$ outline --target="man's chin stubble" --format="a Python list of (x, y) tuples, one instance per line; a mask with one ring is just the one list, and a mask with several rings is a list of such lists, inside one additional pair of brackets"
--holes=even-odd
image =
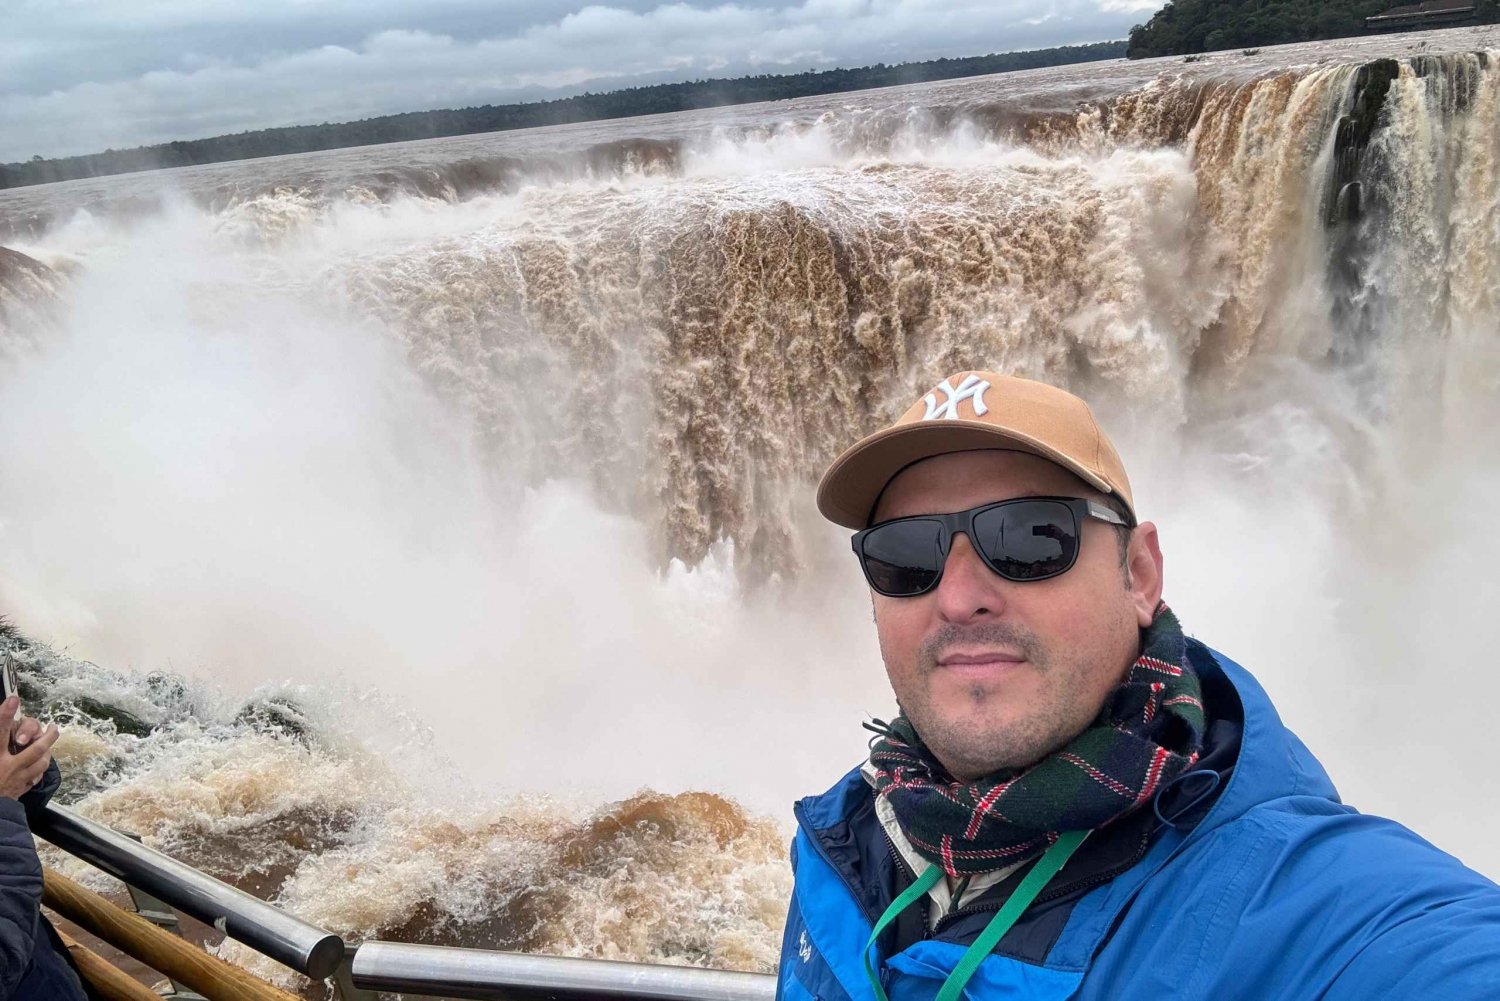
[[(1010, 771), (1029, 767), (1061, 746), (1055, 732), (1043, 732), (1041, 727), (1027, 725), (1028, 721), (1017, 721), (1000, 728), (974, 723), (966, 725), (961, 723), (932, 725), (924, 728), (913, 716), (913, 722), (933, 753), (956, 776), (970, 776), (966, 781), (1004, 771)], [(997, 740), (997, 731), (1003, 733), (1006, 739)], [(992, 693), (985, 693), (986, 699), (994, 697)], [(923, 729), (932, 731), (930, 737)]]

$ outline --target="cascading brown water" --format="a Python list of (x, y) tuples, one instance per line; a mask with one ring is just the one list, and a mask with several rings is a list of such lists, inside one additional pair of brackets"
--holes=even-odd
[[(698, 564), (718, 538), (733, 540), (741, 570), (756, 579), (801, 569), (793, 504), (805, 499), (807, 478), (854, 438), (926, 386), (927, 373), (991, 364), (1069, 380), (1092, 375), (1139, 397), (1169, 375), (1177, 350), (1211, 313), (1212, 302), (1183, 301), (1175, 289), (1208, 282), (1195, 263), (1191, 179), (1179, 157), (1119, 152), (1100, 168), (1015, 153), (985, 164), (886, 163), (789, 171), (769, 187), (757, 178), (695, 177), (623, 190), (544, 190), (521, 195), (517, 227), (498, 226), (468, 239), (362, 259), (319, 276), (402, 336), (416, 365), (477, 414), (482, 436), (498, 455), (530, 457), (538, 479), (562, 467), (589, 475), (601, 494), (658, 525), (660, 558)], [(1164, 259), (1156, 248), (1176, 242), (1181, 249)]]
[[(1393, 814), (1485, 871), (1496, 872), (1485, 736), (1499, 545), (1475, 511), (1499, 480), (1500, 352), (1496, 344), (1496, 71), (1484, 52), (1413, 55), (1409, 38), (1396, 36), (1183, 63), (1109, 64), (683, 116), (351, 151), (13, 192), (0, 196), (0, 230), (30, 261), (0, 273), (0, 603), (30, 635), (117, 667), (177, 671), (186, 681), (102, 669), (31, 647), (40, 700), (76, 721), (62, 748), (83, 808), (185, 853), (339, 931), (765, 969), (778, 946), (787, 799), (825, 786), (864, 751), (857, 720), (889, 703), (846, 540), (811, 514), (811, 484), (828, 459), (951, 371), (978, 366), (1052, 379), (1088, 395), (1113, 431), (1167, 552), (1167, 596), (1190, 629), (1255, 670), (1355, 805)], [(1422, 35), (1467, 52), (1487, 47), (1482, 31)]]
[(11, 331), (28, 332), (35, 336), (47, 326), (57, 302), (60, 278), (51, 268), (19, 252), (0, 247), (0, 353), (17, 350), (23, 333), (11, 335)]

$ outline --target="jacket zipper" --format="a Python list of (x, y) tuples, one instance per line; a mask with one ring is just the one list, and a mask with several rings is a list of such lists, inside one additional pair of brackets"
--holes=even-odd
[(915, 873), (901, 856), (889, 834), (882, 829), (882, 835), (887, 845), (889, 855), (896, 865), (898, 873), (908, 881), (914, 881), (916, 877)]
[[(889, 856), (895, 865), (899, 877), (908, 884), (916, 879), (915, 873), (900, 854), (889, 834), (882, 826), (882, 835), (886, 843)], [(883, 987), (888, 987), (890, 983), (890, 969), (882, 962), (879, 969), (879, 976)], [(894, 922), (886, 931), (886, 935), (898, 935), (897, 926)], [(927, 919), (925, 913), (922, 919), (923, 928), (926, 929)], [(921, 901), (924, 907), (924, 912), (927, 905), (925, 898)]]

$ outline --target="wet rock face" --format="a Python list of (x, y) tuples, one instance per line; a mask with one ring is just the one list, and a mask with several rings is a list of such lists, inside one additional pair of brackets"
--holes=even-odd
[[(23, 711), (108, 741), (123, 736), (145, 741), (157, 732), (192, 720), (198, 725), (219, 725), (229, 732), (263, 736), (307, 745), (312, 739), (311, 725), (303, 705), (286, 694), (257, 694), (226, 719), (206, 721), (199, 718), (200, 709), (184, 678), (158, 671), (136, 677), (72, 659), (26, 636), (7, 619), (0, 615), (0, 656), (13, 656)], [(75, 783), (80, 794), (94, 790), (97, 785)]]
[(23, 290), (28, 284), (48, 283), (53, 276), (52, 270), (39, 262), (17, 251), (4, 247), (0, 247), (0, 288), (7, 292)]
[(58, 701), (46, 707), (52, 715), (95, 728), (104, 725), (112, 725), (115, 732), (141, 738), (149, 736), (152, 730), (151, 724), (126, 710), (91, 696), (77, 695), (72, 698)]
[(30, 327), (34, 322), (47, 316), (56, 302), (60, 276), (51, 268), (22, 253), (0, 246), (0, 355), (5, 351), (4, 339), (10, 331)]
[(305, 742), (308, 738), (310, 725), (303, 709), (292, 699), (282, 696), (274, 696), (252, 701), (236, 714), (234, 722), (257, 732)]
[(61, 684), (63, 676), (57, 656), (50, 649), (27, 638), (7, 620), (0, 618), (0, 655), (15, 657), (18, 691), (23, 703), (23, 711), (60, 724), (81, 726), (93, 731), (104, 729), (113, 734), (123, 734), (138, 738), (148, 737), (156, 724), (143, 713), (120, 705), (118, 701)]

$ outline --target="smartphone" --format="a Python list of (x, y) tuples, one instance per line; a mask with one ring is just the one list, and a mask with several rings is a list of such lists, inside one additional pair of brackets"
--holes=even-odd
[[(3, 666), (0, 666), (0, 691), (0, 700), (15, 695), (19, 695), (14, 656), (8, 650), (3, 657)], [(15, 728), (20, 722), (21, 716), (18, 711), (11, 734), (7, 735), (7, 741), (10, 753), (14, 754), (19, 752), (22, 748), (16, 744), (14, 736)]]

